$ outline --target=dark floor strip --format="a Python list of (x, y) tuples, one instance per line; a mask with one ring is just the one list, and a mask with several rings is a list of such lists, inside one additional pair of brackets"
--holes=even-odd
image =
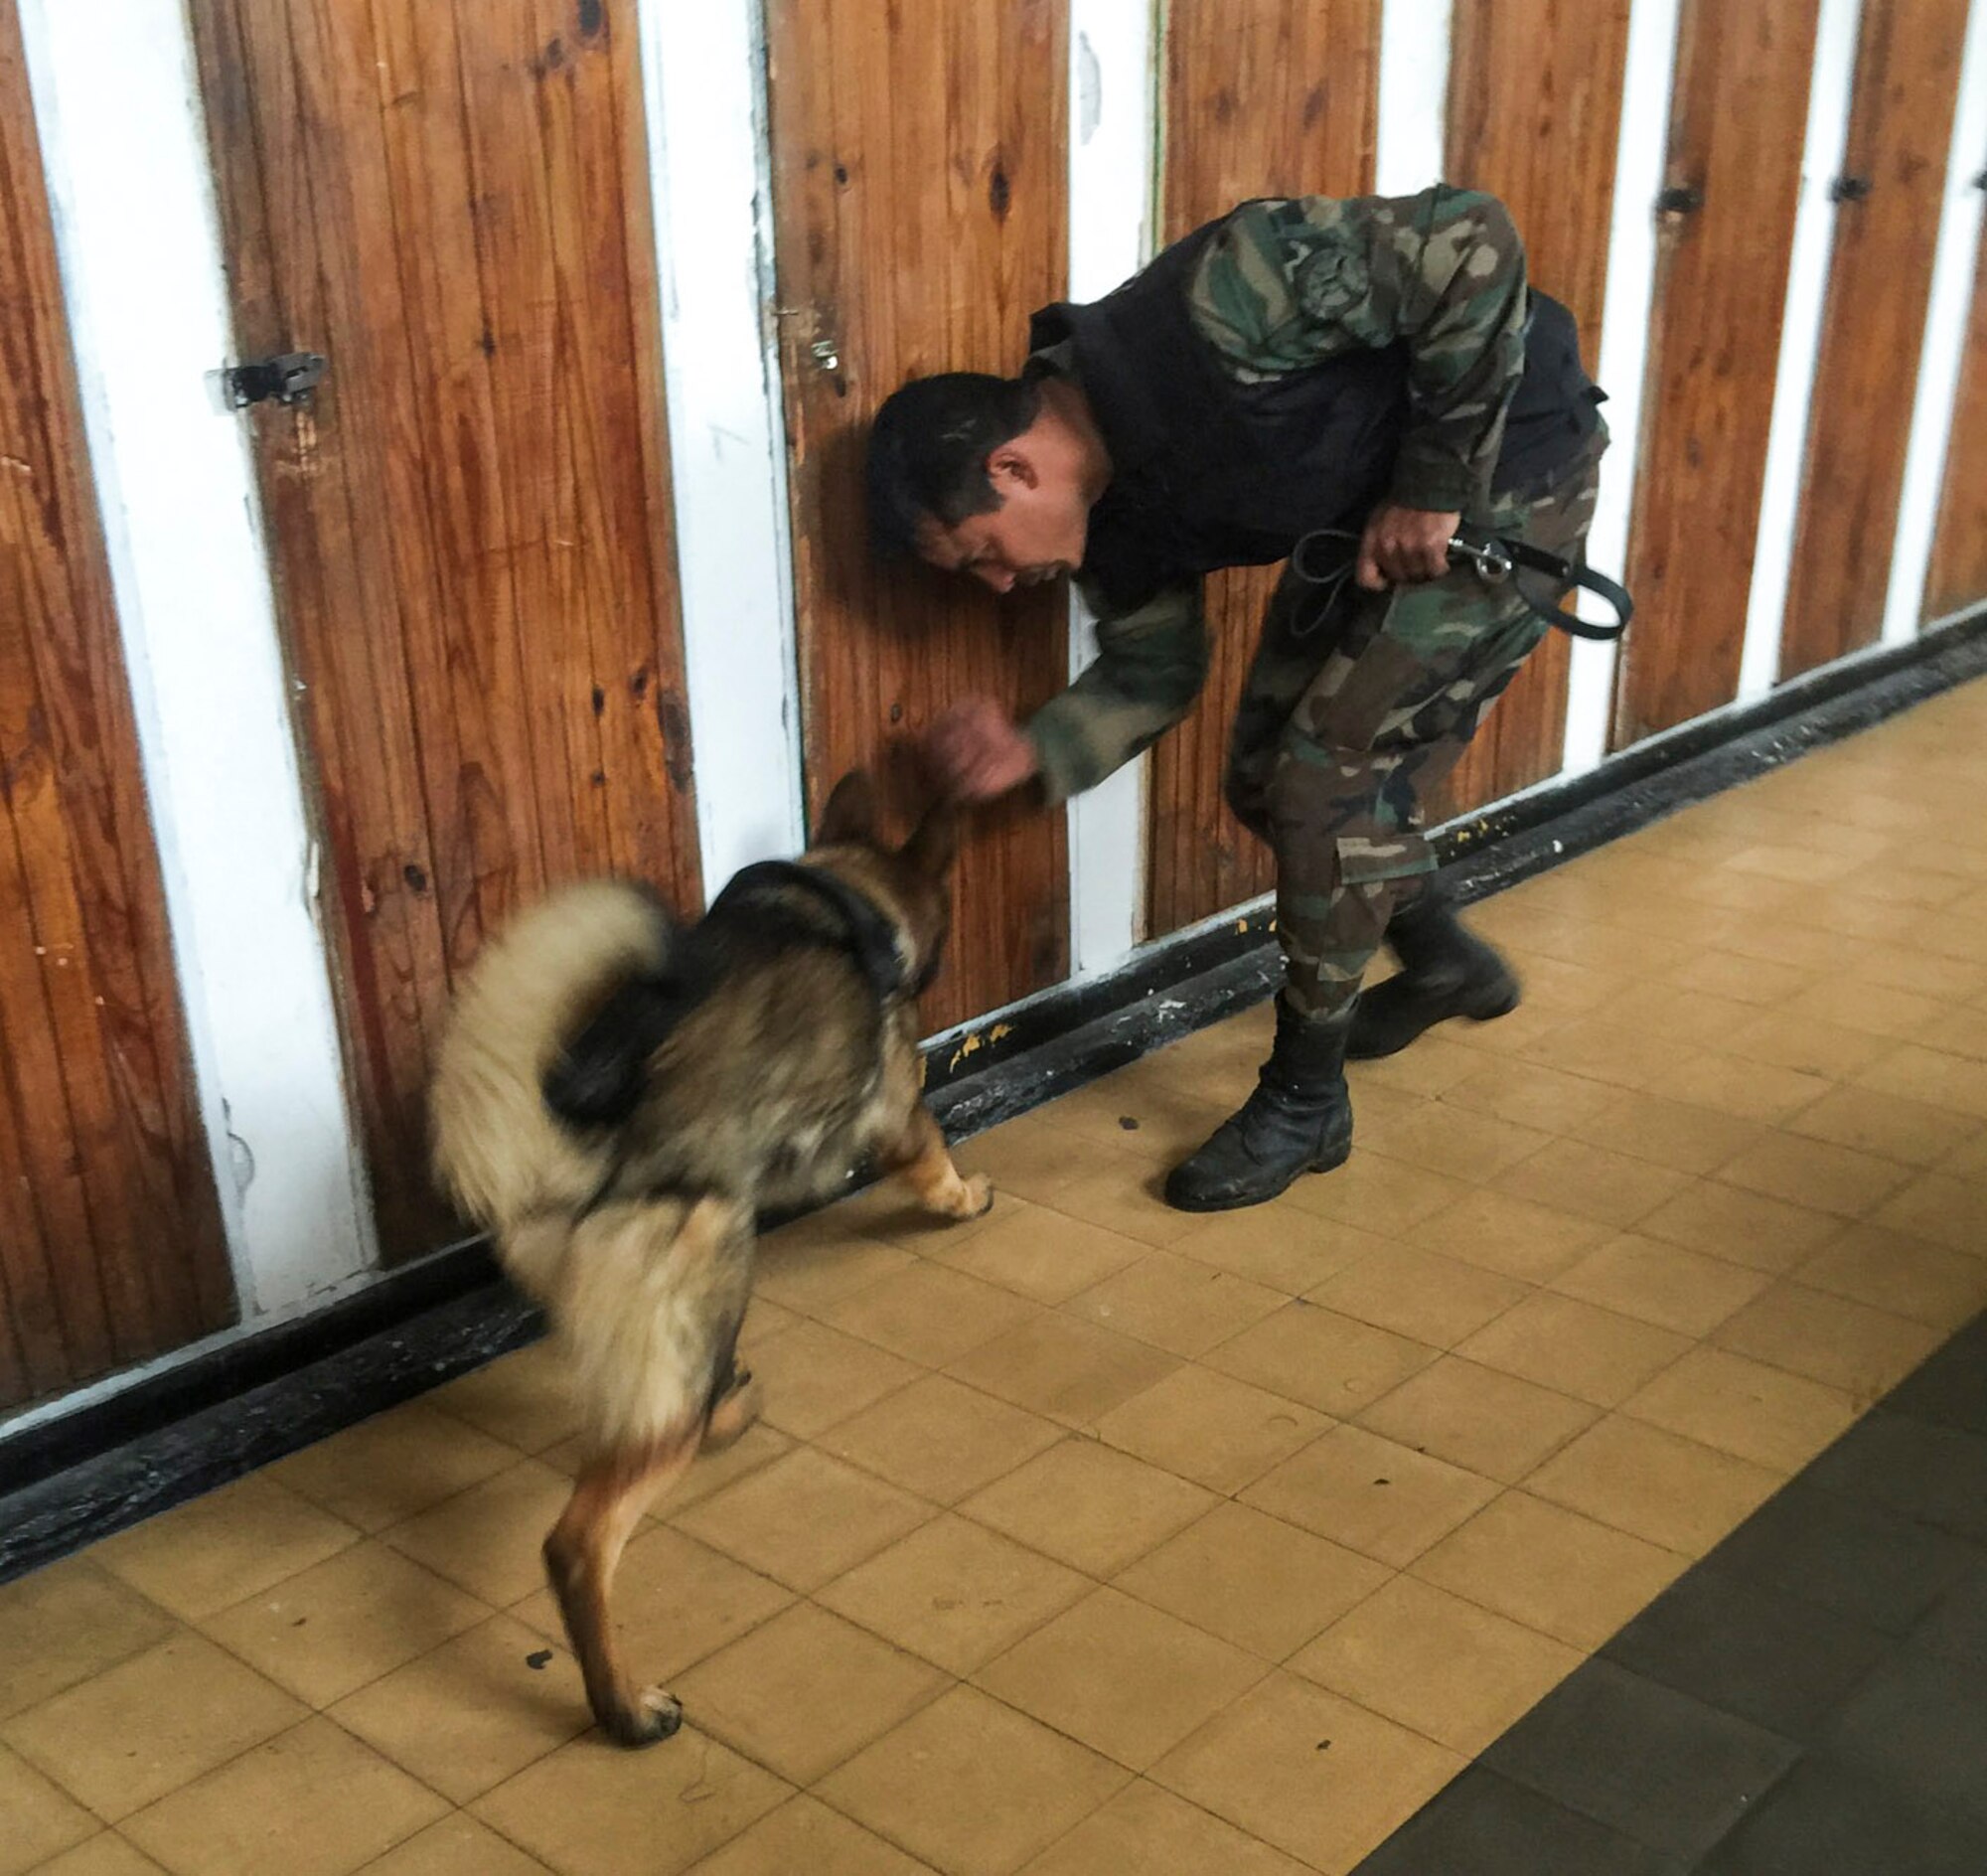
[(1356, 1876), (1980, 1876), (1987, 1871), (1987, 1314), (1950, 1341), (1615, 1637), (1357, 1867)]

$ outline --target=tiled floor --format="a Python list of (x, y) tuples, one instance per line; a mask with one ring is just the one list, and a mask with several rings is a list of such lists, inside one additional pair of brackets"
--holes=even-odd
[[(1156, 1175), (1245, 1092), (1266, 1042), (1268, 1012), (1235, 1019), (965, 1147), (1002, 1192), (989, 1219), (942, 1231), (868, 1194), (771, 1240), (746, 1342), (769, 1391), (766, 1422), (694, 1475), (630, 1546), (617, 1601), (632, 1662), (683, 1694), (690, 1721), (673, 1743), (628, 1757), (586, 1733), (578, 1681), (540, 1584), (537, 1545), (566, 1488), (572, 1431), (546, 1351), (532, 1348), (0, 1592), (0, 1871), (609, 1876), (1009, 1876), (1347, 1872), (1380, 1846), (1375, 1871), (1485, 1873), (1520, 1826), (1560, 1832), (1529, 1874), (1680, 1871), (1722, 1838), (1718, 1872), (1945, 1870), (1944, 1861), (1787, 1861), (1786, 1818), (1887, 1817), (1899, 1784), (1980, 1783), (1955, 1684), (1979, 1667), (1980, 1427), (1928, 1448), (1887, 1407), (1784, 1494), (1780, 1489), (1987, 1302), (1987, 689), (1979, 684), (1498, 897), (1475, 915), (1526, 972), (1523, 1010), (1354, 1072), (1360, 1142), (1351, 1165), (1255, 1213), (1195, 1220), (1156, 1202)], [(1941, 1503), (1901, 1575), (1868, 1560), (1924, 1496)], [(1808, 1642), (1801, 1673), (1752, 1669), (1745, 1652), (1791, 1624)], [(1653, 1738), (1667, 1787), (1630, 1789), (1621, 1769)], [(1807, 1807), (1748, 1809), (1758, 1796), (1813, 1789)], [(1824, 1724), (1831, 1752), (1795, 1758)]]

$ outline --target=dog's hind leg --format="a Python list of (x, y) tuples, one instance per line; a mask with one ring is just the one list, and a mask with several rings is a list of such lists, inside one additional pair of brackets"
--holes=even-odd
[(898, 1140), (880, 1154), (883, 1170), (902, 1177), (926, 1211), (960, 1222), (985, 1214), (993, 1202), (993, 1189), (986, 1174), (963, 1176), (953, 1162), (937, 1123), (919, 1100), (913, 1106)]
[(701, 1414), (689, 1428), (636, 1451), (608, 1453), (583, 1465), (567, 1506), (543, 1544), (545, 1563), (596, 1720), (615, 1742), (633, 1748), (670, 1738), (681, 1724), (681, 1705), (658, 1686), (631, 1693), (616, 1659), (608, 1598), (622, 1551), (648, 1503), (682, 1475), (696, 1455), (705, 1433)]

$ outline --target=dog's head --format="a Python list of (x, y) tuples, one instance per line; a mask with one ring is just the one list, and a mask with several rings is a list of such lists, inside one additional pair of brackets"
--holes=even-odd
[(897, 922), (906, 978), (914, 996), (922, 992), (937, 974), (951, 923), (953, 867), (958, 846), (958, 815), (950, 805), (933, 802), (902, 846), (893, 846), (879, 835), (875, 791), (867, 773), (857, 769), (843, 776), (831, 793), (809, 851), (810, 862), (830, 868)]

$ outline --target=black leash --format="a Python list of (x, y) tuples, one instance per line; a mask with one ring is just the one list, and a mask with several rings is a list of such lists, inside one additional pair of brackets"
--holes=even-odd
[[(1631, 596), (1621, 584), (1591, 568), (1510, 538), (1485, 535), (1476, 539), (1459, 532), (1448, 545), (1451, 567), (1472, 569), (1485, 585), (1513, 584), (1517, 597), (1538, 617), (1575, 637), (1602, 642), (1617, 640), (1630, 624), (1634, 608)], [(1349, 529), (1325, 528), (1311, 531), (1299, 539), (1291, 556), (1291, 567), (1301, 581), (1328, 589), (1320, 619), (1354, 575), (1361, 533)], [(1561, 592), (1575, 587), (1597, 594), (1616, 612), (1614, 622), (1604, 624), (1584, 620), (1557, 604), (1541, 603), (1518, 580), (1520, 569), (1545, 575)], [(1318, 543), (1350, 544), (1351, 552), (1326, 569), (1315, 565)]]

